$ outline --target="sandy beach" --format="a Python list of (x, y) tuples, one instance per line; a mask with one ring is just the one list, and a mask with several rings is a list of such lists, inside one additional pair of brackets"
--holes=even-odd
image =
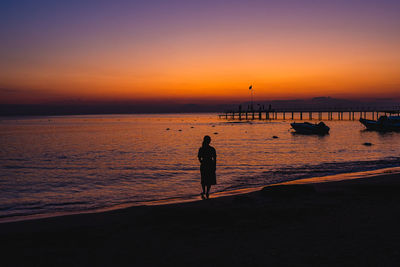
[(203, 201), (155, 206), (140, 206), (100, 213), (74, 215), (0, 224), (0, 233), (2, 248), (2, 266), (186, 266), (396, 266), (400, 261), (400, 250), (398, 246), (400, 239), (400, 174), (388, 173), (360, 179), (319, 183), (317, 178), (310, 184), (300, 184), (292, 183), (264, 188), (258, 191), (240, 195), (221, 197)]

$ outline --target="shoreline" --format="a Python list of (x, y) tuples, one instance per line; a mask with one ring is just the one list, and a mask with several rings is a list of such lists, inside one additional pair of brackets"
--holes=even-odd
[(359, 179), (324, 181), (317, 183), (297, 183), (267, 186), (260, 190), (244, 194), (213, 198), (209, 200), (164, 205), (138, 206), (104, 212), (80, 214), (0, 224), (0, 235), (5, 266), (111, 266), (129, 265), (144, 266), (207, 266), (262, 266), (268, 265), (293, 266), (395, 266), (400, 260), (398, 245), (400, 238), (398, 227), (400, 223), (400, 172), (388, 172)]
[[(387, 174), (396, 174), (400, 173), (400, 167), (391, 167), (389, 168), (385, 168), (367, 171), (343, 173), (318, 177), (305, 178), (288, 181), (260, 186), (239, 189), (233, 190), (216, 192), (211, 194), (211, 199), (249, 194), (255, 192), (262, 190), (267, 187), (283, 185), (289, 185), (310, 184), (330, 182), (358, 179), (362, 179)], [(134, 203), (124, 204), (108, 207), (97, 209), (73, 212), (60, 212), (49, 214), (41, 214), (5, 217), (0, 219), (0, 225), (10, 223), (37, 220), (85, 214), (102, 213), (127, 209), (134, 207), (147, 206), (158, 206), (202, 201), (198, 195), (186, 198), (182, 197), (148, 201), (139, 201)]]

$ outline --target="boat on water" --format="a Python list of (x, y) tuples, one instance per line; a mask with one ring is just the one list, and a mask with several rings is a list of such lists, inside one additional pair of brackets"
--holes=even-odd
[(360, 118), (360, 122), (369, 130), (380, 131), (400, 131), (400, 116), (382, 116), (377, 120), (371, 120)]
[(321, 122), (313, 124), (308, 122), (301, 123), (297, 123), (293, 122), (295, 123), (291, 123), (292, 128), (294, 129), (296, 133), (305, 134), (314, 134), (323, 135), (328, 134), (330, 129), (325, 123)]

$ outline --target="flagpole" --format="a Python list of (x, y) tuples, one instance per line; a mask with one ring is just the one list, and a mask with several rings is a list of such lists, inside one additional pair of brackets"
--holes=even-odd
[(253, 111), (253, 86), (251, 85), (250, 84), (249, 89), (251, 92), (251, 111)]
[(251, 89), (251, 111), (253, 111), (253, 89)]

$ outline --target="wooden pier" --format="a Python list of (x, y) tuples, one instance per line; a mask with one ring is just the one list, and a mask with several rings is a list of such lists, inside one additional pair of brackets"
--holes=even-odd
[(220, 119), (233, 120), (304, 120), (316, 120), (320, 121), (327, 120), (358, 120), (361, 118), (375, 120), (384, 115), (390, 116), (391, 115), (395, 115), (400, 116), (400, 108), (385, 109), (370, 108), (360, 109), (337, 109), (315, 110), (309, 110), (305, 109), (293, 110), (288, 109), (284, 110), (266, 110), (228, 111), (218, 115)]

